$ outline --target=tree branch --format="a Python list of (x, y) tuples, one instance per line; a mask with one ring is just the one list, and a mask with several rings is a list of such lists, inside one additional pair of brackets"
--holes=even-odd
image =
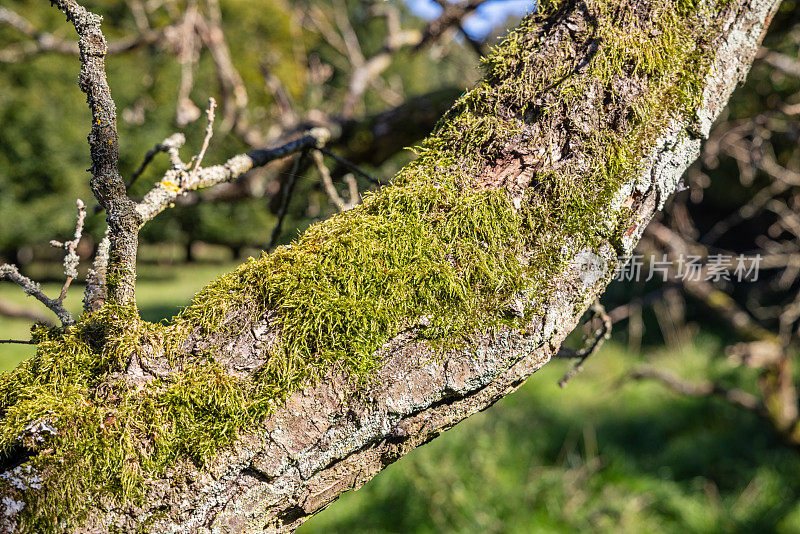
[(109, 269), (115, 273), (114, 285), (111, 289), (111, 297), (121, 304), (133, 304), (135, 300), (136, 257), (137, 253), (139, 222), (133, 201), (127, 197), (125, 185), (118, 171), (119, 145), (116, 122), (116, 107), (112, 98), (105, 71), (106, 40), (101, 30), (101, 17), (88, 11), (73, 0), (52, 0), (51, 4), (59, 8), (73, 25), (79, 37), (79, 43), (81, 70), (78, 85), (86, 95), (92, 116), (92, 126), (89, 141), (92, 164), (90, 186), (97, 200), (106, 211), (109, 228), (110, 254)]

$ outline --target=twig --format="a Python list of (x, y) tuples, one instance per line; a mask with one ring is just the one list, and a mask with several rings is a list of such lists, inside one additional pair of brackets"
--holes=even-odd
[(5, 339), (0, 339), (0, 344), (26, 344), (31, 345), (36, 344), (34, 341), (30, 340), (25, 340)]
[[(13, 63), (20, 62), (38, 54), (52, 52), (68, 55), (79, 55), (79, 48), (78, 43), (60, 38), (52, 34), (38, 30), (32, 23), (17, 13), (5, 7), (0, 7), (0, 23), (12, 27), (30, 39), (30, 40), (0, 50), (0, 63)], [(161, 29), (145, 30), (141, 31), (139, 35), (122, 39), (108, 44), (108, 53), (113, 54), (126, 52), (144, 46), (158, 42), (170, 31), (172, 27), (166, 27)]]
[(301, 171), (303, 163), (308, 153), (307, 149), (301, 152), (299, 156), (296, 157), (289, 175), (288, 182), (284, 188), (284, 192), (281, 203), (278, 215), (278, 220), (271, 235), (270, 241), (267, 247), (268, 251), (273, 249), (280, 235), (283, 222), (288, 210), (288, 205), (294, 190), (298, 176)]
[(355, 205), (352, 199), (358, 197), (351, 197), (351, 202), (345, 202), (339, 194), (334, 185), (329, 170), (325, 165), (323, 159), (323, 155), (317, 151), (313, 151), (312, 156), (319, 174), (323, 187), (331, 201), (336, 205), (340, 212), (350, 209)]
[(611, 335), (612, 323), (611, 319), (599, 301), (595, 301), (590, 308), (593, 314), (590, 321), (596, 318), (600, 318), (602, 324), (600, 328), (595, 331), (584, 347), (578, 351), (572, 351), (568, 349), (560, 349), (557, 355), (559, 357), (578, 358), (579, 360), (564, 376), (559, 382), (559, 386), (563, 388), (567, 385), (568, 381), (581, 371), (586, 360), (600, 348), (603, 344)]
[(651, 379), (659, 382), (673, 391), (683, 395), (694, 397), (718, 397), (730, 403), (745, 409), (761, 414), (765, 414), (765, 408), (762, 402), (752, 394), (736, 388), (727, 388), (721, 385), (711, 382), (694, 383), (686, 381), (667, 371), (657, 369), (650, 367), (642, 367), (630, 373), (629, 378), (634, 380)]
[(196, 32), (196, 21), (200, 18), (197, 12), (196, 2), (190, 1), (181, 24), (181, 37), (178, 58), (181, 68), (181, 76), (177, 100), (175, 121), (178, 126), (185, 126), (197, 119), (200, 115), (200, 111), (191, 99), (190, 95), (194, 84), (194, 69), (199, 57), (199, 43)]
[(86, 215), (86, 209), (85, 205), (81, 199), (77, 199), (76, 203), (78, 208), (78, 213), (76, 227), (74, 234), (73, 240), (62, 242), (55, 240), (50, 241), (51, 246), (64, 249), (66, 253), (63, 262), (66, 280), (62, 287), (58, 301), (61, 302), (65, 299), (67, 291), (71, 283), (78, 275), (77, 269), (80, 259), (77, 253), (77, 248), (81, 239)]
[(36, 322), (44, 323), (52, 326), (53, 323), (51, 318), (38, 310), (33, 309), (29, 309), (26, 307), (17, 306), (9, 302), (4, 299), (0, 299), (0, 315), (11, 317), (26, 319)]
[(56, 299), (51, 299), (46, 296), (38, 283), (21, 274), (16, 266), (11, 264), (4, 264), (0, 266), (0, 281), (5, 280), (15, 283), (21, 287), (25, 293), (32, 296), (38, 300), (48, 308), (55, 313), (64, 326), (68, 326), (74, 324), (74, 317), (64, 307), (61, 300)]
[(209, 100), (209, 105), (206, 111), (207, 119), (207, 126), (206, 126), (204, 139), (199, 153), (194, 159), (194, 168), (191, 172), (195, 174), (199, 171), (203, 159), (210, 142), (210, 140), (213, 135), (213, 126), (215, 117), (216, 101), (212, 96)]
[(380, 179), (369, 174), (354, 163), (334, 153), (323, 146), (320, 147), (316, 147), (317, 150), (330, 157), (342, 165), (343, 165), (365, 178), (371, 182), (381, 186), (389, 185), (389, 182)]
[(169, 154), (173, 168), (184, 166), (178, 153), (178, 149), (184, 145), (185, 141), (185, 136), (181, 133), (175, 133), (161, 142), (155, 145), (153, 149), (149, 150), (145, 155), (143, 160), (139, 167), (132, 175), (126, 185), (126, 189), (129, 189), (141, 175), (157, 154), (161, 152), (165, 152)]
[(217, 0), (206, 0), (206, 6), (209, 14), (208, 18), (198, 17), (196, 25), (200, 37), (207, 47), (214, 63), (222, 101), (222, 131), (228, 131), (236, 126), (237, 131), (252, 140), (255, 136), (253, 131), (247, 126), (246, 109), (248, 98), (246, 87), (240, 74), (234, 65), (222, 25), (220, 6)]
[(254, 150), (246, 154), (240, 154), (229, 159), (226, 163), (200, 169), (196, 172), (189, 174), (180, 169), (171, 169), (142, 200), (135, 208), (142, 225), (152, 219), (172, 204), (177, 197), (191, 191), (234, 180), (253, 168), (262, 166), (274, 160), (312, 148), (320, 148), (329, 138), (329, 132), (323, 128), (314, 128), (300, 138), (275, 148)]
[(110, 242), (107, 229), (104, 237), (98, 245), (95, 255), (92, 267), (87, 273), (86, 286), (84, 294), (84, 310), (89, 311), (96, 311), (101, 307), (107, 298), (106, 283), (106, 278), (110, 247)]

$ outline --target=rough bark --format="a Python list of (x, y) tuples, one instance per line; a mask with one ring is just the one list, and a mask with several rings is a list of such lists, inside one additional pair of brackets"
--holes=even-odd
[[(744, 78), (771, 17), (780, 2), (776, 0), (731, 0), (707, 40), (713, 67), (702, 81), (703, 97), (695, 118), (671, 121), (641, 160), (641, 172), (619, 185), (618, 193), (607, 199), (596, 216), (615, 225), (621, 208), (629, 209), (628, 223), (617, 240), (607, 236), (588, 249), (566, 248), (562, 253), (575, 259), (556, 279), (550, 280), (541, 313), (527, 319), (525, 328), (499, 327), (471, 334), (468, 342), (442, 355), (419, 337), (431, 320), (423, 315), (378, 349), (379, 364), (367, 390), (336, 367), (314, 385), (295, 392), (258, 427), (240, 432), (235, 445), (215, 455), (209, 465), (201, 468), (183, 459), (159, 479), (148, 482), (146, 498), (138, 505), (110, 506), (95, 505), (77, 532), (100, 532), (115, 528), (130, 531), (142, 528), (155, 532), (288, 532), (335, 500), (343, 492), (360, 486), (387, 465), (479, 410), (486, 408), (516, 388), (549, 361), (588, 306), (610, 280), (609, 272), (585, 277), (585, 255), (613, 266), (616, 257), (630, 252), (652, 216), (675, 189), (686, 167), (698, 156), (700, 144), (738, 82)], [(590, 112), (571, 110), (565, 118), (573, 119), (573, 125), (524, 123), (523, 135), (514, 136), (501, 150), (473, 172), (472, 180), (476, 187), (503, 188), (518, 203), (527, 188), (537, 187), (533, 176), (564, 158), (571, 128), (612, 128), (611, 123), (623, 121), (610, 104)], [(217, 362), (233, 375), (248, 377), (264, 364), (281, 334), (269, 312), (253, 323), (248, 312), (249, 300), (243, 299), (240, 308), (226, 310), (225, 327), (208, 334), (195, 329), (185, 342), (182, 350), (193, 353), (214, 349)], [(177, 371), (153, 343), (133, 354), (122, 376), (132, 383), (143, 383)], [(539, 38), (555, 45), (571, 44), (572, 31), (593, 15), (577, 1), (554, 15)], [(634, 77), (614, 81), (623, 88), (635, 86)], [(592, 44), (571, 47), (591, 54)]]

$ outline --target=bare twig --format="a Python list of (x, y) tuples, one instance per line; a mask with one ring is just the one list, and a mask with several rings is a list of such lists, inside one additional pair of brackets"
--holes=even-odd
[(570, 380), (581, 371), (586, 360), (599, 349), (610, 336), (612, 327), (612, 321), (599, 301), (595, 301), (590, 308), (592, 315), (591, 321), (598, 317), (601, 321), (601, 326), (593, 334), (582, 349), (575, 351), (563, 348), (559, 350), (557, 357), (575, 358), (580, 359), (564, 376), (559, 382), (560, 387), (565, 387)]
[(240, 154), (231, 158), (225, 164), (202, 168), (191, 174), (179, 169), (169, 170), (150, 192), (149, 191), (136, 207), (137, 216), (143, 225), (172, 204), (177, 197), (191, 191), (208, 187), (233, 180), (253, 168), (262, 166), (271, 161), (312, 148), (319, 148), (327, 141), (329, 134), (324, 128), (314, 128), (298, 139), (275, 148), (254, 150), (246, 154)]
[(36, 344), (34, 341), (30, 340), (25, 340), (5, 339), (0, 339), (0, 344), (27, 344), (31, 345)]
[(685, 396), (698, 397), (718, 397), (741, 408), (761, 414), (765, 414), (765, 408), (762, 402), (755, 396), (745, 391), (735, 388), (730, 388), (708, 381), (697, 383), (688, 382), (667, 371), (649, 367), (642, 367), (630, 373), (629, 377), (634, 380), (652, 379), (659, 382), (674, 391)]
[(319, 146), (317, 150), (332, 158), (340, 164), (346, 167), (365, 178), (371, 182), (381, 186), (389, 184), (385, 181), (371, 175), (362, 169), (362, 168), (343, 157), (329, 150), (323, 146)]
[[(0, 24), (5, 24), (16, 29), (30, 40), (0, 50), (0, 63), (17, 63), (39, 54), (51, 52), (77, 56), (79, 52), (79, 46), (76, 42), (60, 38), (52, 34), (38, 30), (33, 24), (17, 13), (5, 7), (0, 7)], [(148, 29), (137, 35), (109, 43), (108, 48), (108, 53), (113, 54), (125, 52), (160, 41), (170, 28)]]
[(62, 243), (62, 242), (55, 240), (50, 241), (51, 246), (64, 249), (65, 255), (63, 262), (66, 280), (62, 287), (58, 301), (61, 302), (65, 299), (67, 291), (71, 283), (78, 275), (77, 269), (80, 259), (77, 253), (77, 248), (81, 239), (86, 215), (86, 208), (82, 200), (77, 199), (76, 203), (78, 208), (78, 213), (76, 227), (73, 239)]
[(221, 13), (217, 0), (206, 0), (209, 16), (205, 18), (199, 17), (197, 21), (197, 29), (200, 37), (207, 47), (214, 63), (222, 100), (222, 113), (223, 119), (221, 127), (223, 131), (228, 131), (234, 128), (249, 142), (254, 141), (259, 137), (247, 124), (245, 111), (248, 101), (248, 94), (242, 78), (235, 66), (225, 36), (222, 26)]
[(86, 285), (84, 296), (84, 311), (96, 311), (103, 305), (107, 298), (106, 282), (106, 278), (110, 247), (110, 241), (108, 235), (108, 229), (106, 233), (98, 245), (94, 258), (92, 267), (87, 274)]
[(181, 76), (177, 100), (175, 121), (178, 126), (185, 126), (197, 119), (201, 112), (191, 99), (190, 95), (194, 84), (194, 69), (199, 57), (200, 45), (196, 32), (196, 23), (199, 18), (196, 1), (190, 0), (181, 25), (178, 58), (181, 68)]
[(166, 152), (169, 156), (173, 168), (182, 168), (183, 164), (178, 153), (179, 148), (183, 146), (185, 142), (185, 136), (181, 133), (175, 133), (161, 142), (155, 145), (155, 147), (146, 153), (138, 169), (134, 172), (126, 185), (126, 189), (129, 189), (142, 174), (158, 152)]
[(0, 265), (0, 281), (5, 280), (15, 283), (21, 287), (25, 293), (37, 299), (49, 309), (54, 312), (65, 327), (74, 324), (74, 317), (64, 307), (62, 301), (58, 299), (49, 299), (45, 294), (38, 283), (21, 274), (16, 266), (11, 264)]
[(323, 155), (317, 151), (313, 151), (312, 156), (321, 180), (323, 187), (331, 201), (335, 204), (340, 212), (345, 211), (352, 208), (355, 204), (352, 196), (350, 202), (345, 202), (339, 194), (334, 185), (329, 170), (325, 165), (323, 159)]
[(216, 102), (213, 97), (209, 99), (209, 104), (206, 111), (207, 119), (207, 124), (203, 141), (200, 151), (194, 159), (194, 169), (191, 171), (193, 175), (198, 172), (210, 142), (210, 140), (213, 135), (213, 128), (215, 117)]
[(4, 299), (0, 299), (0, 315), (11, 317), (26, 319), (36, 322), (44, 323), (49, 325), (53, 324), (51, 317), (37, 310), (25, 307), (17, 306), (10, 302)]
[(309, 150), (305, 149), (296, 157), (289, 175), (288, 181), (285, 185), (281, 204), (278, 215), (278, 220), (271, 235), (270, 241), (267, 247), (268, 252), (274, 248), (280, 235), (283, 222), (288, 211), (288, 205), (294, 190), (299, 173), (302, 172), (302, 167)]
[(800, 60), (784, 54), (764, 48), (759, 50), (758, 58), (763, 60), (771, 66), (777, 69), (785, 74), (796, 78), (800, 78)]

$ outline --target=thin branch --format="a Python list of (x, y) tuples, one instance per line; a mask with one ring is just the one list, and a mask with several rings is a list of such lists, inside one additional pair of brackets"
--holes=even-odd
[(345, 211), (352, 208), (355, 204), (350, 202), (345, 202), (339, 194), (334, 185), (329, 170), (325, 165), (323, 159), (323, 155), (317, 151), (313, 151), (312, 156), (321, 180), (323, 187), (331, 201), (334, 203), (340, 212)]
[(190, 1), (182, 21), (180, 34), (181, 36), (178, 54), (178, 60), (181, 67), (181, 76), (177, 100), (175, 121), (178, 126), (185, 126), (197, 119), (200, 115), (200, 111), (191, 99), (190, 94), (194, 84), (194, 69), (199, 58), (200, 47), (196, 32), (196, 22), (199, 18), (195, 1)]
[(67, 291), (71, 283), (78, 275), (77, 269), (80, 259), (77, 253), (77, 247), (81, 239), (86, 215), (86, 209), (85, 205), (81, 199), (77, 199), (76, 203), (78, 208), (78, 213), (76, 227), (74, 234), (73, 240), (62, 242), (55, 240), (50, 241), (50, 245), (56, 248), (62, 248), (66, 252), (63, 262), (64, 268), (64, 272), (66, 279), (58, 299), (60, 303), (65, 299)]
[[(78, 43), (58, 37), (48, 32), (39, 31), (32, 23), (17, 13), (5, 7), (0, 7), (0, 23), (12, 27), (31, 39), (0, 50), (0, 63), (14, 63), (21, 62), (39, 54), (51, 52), (76, 56), (80, 53)], [(139, 35), (118, 40), (108, 44), (108, 54), (122, 53), (155, 43), (159, 42), (171, 28), (165, 28), (142, 31)]]
[(185, 136), (181, 133), (175, 133), (154, 146), (155, 147), (146, 153), (142, 162), (139, 167), (132, 175), (126, 185), (128, 190), (143, 173), (157, 154), (161, 152), (165, 152), (169, 155), (173, 168), (182, 168), (183, 164), (180, 159), (178, 151), (185, 143)]
[(5, 339), (0, 339), (0, 344), (25, 344), (32, 345), (36, 344), (34, 341), (30, 340), (25, 340)]
[(171, 205), (175, 199), (189, 191), (205, 188), (235, 179), (252, 169), (295, 153), (313, 148), (320, 148), (329, 138), (329, 132), (323, 128), (314, 128), (298, 139), (272, 149), (260, 149), (232, 157), (224, 164), (200, 169), (195, 172), (189, 173), (179, 169), (171, 169), (142, 200), (135, 208), (142, 225), (152, 219)]
[(107, 228), (105, 235), (98, 245), (94, 258), (92, 268), (87, 272), (86, 286), (84, 294), (84, 310), (89, 312), (99, 310), (107, 299), (106, 278), (110, 247), (110, 242)]
[(207, 119), (207, 126), (206, 126), (204, 139), (200, 151), (194, 160), (194, 169), (191, 171), (193, 174), (198, 172), (210, 142), (210, 140), (213, 135), (213, 128), (215, 117), (216, 101), (212, 96), (209, 100), (209, 105), (206, 111)]
[(464, 0), (457, 3), (446, 2), (442, 4), (443, 10), (439, 17), (429, 22), (423, 32), (422, 38), (415, 47), (415, 52), (441, 38), (451, 27), (460, 25), (465, 18), (488, 0)]
[(223, 121), (221, 126), (223, 131), (228, 131), (234, 127), (246, 137), (252, 140), (255, 136), (246, 123), (246, 108), (249, 97), (243, 79), (233, 63), (232, 56), (226, 40), (223, 28), (220, 8), (217, 0), (207, 0), (206, 4), (209, 14), (208, 18), (198, 17), (196, 25), (200, 37), (207, 47), (215, 66), (215, 71), (219, 84), (222, 101), (222, 107)]
[(16, 266), (11, 264), (4, 264), (0, 266), (0, 281), (5, 280), (15, 283), (21, 287), (25, 293), (37, 299), (49, 309), (54, 312), (65, 327), (74, 324), (74, 319), (70, 312), (65, 309), (61, 300), (47, 297), (38, 283), (21, 274)]
[(763, 60), (771, 66), (779, 70), (789, 76), (800, 79), (800, 60), (784, 54), (764, 48), (759, 50), (758, 58)]
[(389, 182), (380, 179), (371, 175), (365, 171), (359, 166), (343, 157), (336, 154), (323, 146), (315, 148), (319, 151), (330, 157), (339, 163), (365, 178), (371, 182), (381, 186), (389, 185)]
[(657, 381), (673, 391), (685, 396), (696, 397), (717, 397), (739, 407), (762, 415), (766, 413), (763, 403), (755, 396), (745, 391), (735, 388), (728, 388), (712, 382), (693, 383), (684, 380), (670, 372), (650, 367), (642, 367), (630, 373), (629, 378), (635, 380), (649, 379)]
[(20, 318), (51, 325), (54, 323), (49, 316), (37, 310), (14, 305), (13, 303), (9, 302), (4, 299), (0, 299), (0, 315), (9, 317)]
[(302, 171), (302, 166), (308, 153), (308, 149), (305, 149), (296, 157), (289, 175), (288, 183), (285, 186), (281, 204), (278, 215), (278, 220), (271, 235), (270, 241), (267, 247), (268, 252), (274, 248), (281, 233), (283, 222), (288, 211), (288, 205), (294, 190), (299, 173)]
[(612, 321), (599, 301), (595, 301), (590, 308), (593, 314), (590, 320), (591, 321), (598, 317), (601, 321), (601, 327), (596, 330), (583, 348), (577, 351), (561, 348), (556, 357), (578, 358), (579, 360), (564, 376), (559, 382), (560, 387), (565, 387), (569, 381), (582, 370), (585, 362), (592, 354), (596, 353), (599, 349), (610, 336), (612, 328)]

